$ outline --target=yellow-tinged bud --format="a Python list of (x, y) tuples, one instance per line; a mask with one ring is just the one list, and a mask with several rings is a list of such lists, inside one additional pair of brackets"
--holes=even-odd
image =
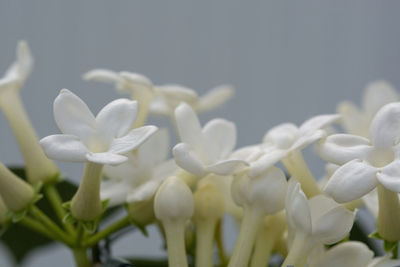
[(128, 203), (126, 207), (128, 212), (128, 215), (132, 221), (138, 224), (138, 225), (145, 226), (152, 223), (155, 219), (154, 208), (154, 198), (151, 198), (151, 199), (139, 202)]
[(194, 216), (195, 220), (216, 220), (222, 217), (224, 210), (224, 199), (221, 193), (212, 181), (208, 180), (204, 180), (199, 182), (197, 190), (194, 194), (195, 206), (195, 211)]
[(15, 212), (20, 211), (27, 207), (31, 204), (34, 198), (35, 193), (33, 188), (27, 183), (23, 180), (18, 177), (10, 171), (7, 167), (0, 163), (0, 194), (3, 201), (6, 207), (11, 211)]

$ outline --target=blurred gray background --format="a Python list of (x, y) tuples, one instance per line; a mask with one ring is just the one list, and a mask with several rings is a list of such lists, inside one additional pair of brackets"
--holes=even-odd
[[(346, 0), (326, 1), (237, 1), (233, 0), (201, 1), (178, 0), (162, 1), (93, 0), (79, 1), (44, 0), (28, 1), (15, 0), (11, 1), (0, 0), (0, 72), (5, 71), (14, 58), (16, 42), (22, 39), (27, 40), (35, 58), (35, 69), (21, 93), (27, 110), (40, 137), (59, 132), (53, 119), (52, 103), (61, 88), (68, 88), (84, 99), (95, 113), (104, 105), (118, 96), (110, 85), (82, 82), (81, 75), (90, 69), (101, 67), (116, 70), (126, 70), (146, 74), (155, 84), (179, 83), (195, 89), (200, 95), (218, 84), (227, 83), (236, 86), (236, 95), (234, 99), (219, 109), (202, 117), (203, 122), (216, 116), (223, 117), (236, 122), (238, 127), (238, 145), (242, 146), (259, 142), (267, 129), (279, 123), (288, 121), (300, 123), (312, 115), (334, 112), (336, 104), (341, 100), (348, 99), (359, 103), (363, 88), (368, 82), (378, 79), (386, 79), (396, 87), (400, 87), (400, 1), (350, 1)], [(148, 239), (137, 234), (125, 236), (115, 247), (116, 255), (164, 255), (157, 232), (153, 228)], [(74, 265), (69, 251), (59, 245), (50, 249), (46, 248), (30, 255), (23, 266), (45, 266), (69, 267)], [(4, 117), (0, 113), (0, 161), (9, 164), (21, 164), (22, 160)], [(81, 169), (80, 164), (59, 164), (66, 175), (78, 182)], [(0, 266), (12, 266), (4, 248), (0, 247)], [(317, 176), (322, 174), (322, 167), (312, 163)], [(233, 231), (227, 230), (228, 239), (234, 240)], [(158, 125), (166, 125), (165, 120), (154, 120)]]

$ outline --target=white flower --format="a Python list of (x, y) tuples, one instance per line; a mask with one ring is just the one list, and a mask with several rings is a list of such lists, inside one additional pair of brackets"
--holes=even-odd
[(285, 123), (277, 126), (268, 131), (264, 137), (261, 147), (263, 151), (261, 156), (258, 159), (251, 163), (249, 174), (251, 176), (256, 176), (263, 172), (271, 166), (288, 156), (292, 152), (301, 150), (312, 143), (325, 136), (327, 132), (323, 129), (339, 119), (340, 115), (333, 114), (331, 115), (322, 115), (316, 116), (306, 121), (299, 127), (291, 123)]
[(137, 102), (126, 99), (118, 99), (113, 101), (104, 107), (95, 117), (84, 102), (77, 96), (68, 90), (63, 88), (54, 102), (54, 114), (56, 122), (63, 134), (49, 136), (42, 139), (40, 143), (48, 157), (53, 159), (76, 162), (84, 162), (88, 161), (94, 163), (116, 165), (125, 162), (128, 158), (124, 154), (136, 148), (158, 129), (154, 126), (146, 126), (138, 128), (132, 130), (131, 128), (136, 119), (137, 107)]
[(361, 108), (359, 108), (352, 103), (347, 101), (340, 102), (337, 108), (337, 112), (342, 116), (342, 121), (343, 126), (348, 133), (363, 136), (368, 138), (368, 132), (369, 126), (373, 118), (378, 110), (385, 105), (389, 103), (399, 101), (399, 96), (395, 89), (391, 85), (385, 81), (375, 81), (367, 86), (364, 92), (362, 104)]
[(117, 166), (105, 166), (104, 173), (110, 179), (102, 184), (101, 193), (101, 199), (110, 199), (109, 207), (129, 202), (128, 203), (144, 201), (153, 197), (160, 184), (178, 168), (172, 160), (167, 160), (169, 148), (169, 138), (167, 130), (160, 130), (150, 137), (133, 153), (127, 153), (128, 161)]
[(341, 243), (333, 247), (328, 250), (321, 253), (316, 253), (316, 257), (312, 259), (310, 267), (339, 267), (365, 267), (372, 261), (374, 254), (364, 243), (353, 241)]
[(309, 237), (312, 245), (320, 243), (325, 244), (332, 244), (337, 242), (344, 238), (350, 231), (354, 220), (354, 213), (348, 210), (331, 199), (323, 195), (316, 196), (308, 200), (301, 189), (300, 184), (294, 180), (290, 180), (286, 197), (286, 211), (289, 228), (297, 234), (300, 232)]
[(370, 139), (358, 136), (346, 134), (337, 134), (329, 136), (319, 145), (319, 153), (321, 157), (328, 161), (342, 166), (333, 174), (326, 187), (325, 192), (331, 195), (337, 202), (347, 202), (359, 198), (363, 196), (372, 190), (380, 183), (387, 189), (396, 192), (400, 192), (400, 163), (399, 159), (400, 153), (400, 145), (398, 144), (400, 136), (400, 102), (388, 104), (380, 109), (374, 118), (370, 126)]
[(12, 89), (18, 90), (22, 87), (26, 79), (29, 75), (32, 69), (33, 63), (33, 59), (29, 47), (25, 41), (20, 41), (18, 44), (16, 54), (16, 60), (9, 68), (6, 72), (2, 79), (0, 79), (0, 95), (3, 90)]
[(198, 117), (192, 108), (187, 103), (181, 103), (175, 111), (176, 123), (180, 138), (182, 143), (177, 144), (173, 150), (173, 155), (178, 166), (187, 171), (199, 177), (202, 177), (209, 173), (214, 173), (220, 175), (228, 175), (236, 172), (246, 166), (248, 162), (238, 159), (230, 159), (229, 157), (236, 143), (236, 128), (233, 123), (222, 119), (214, 119), (207, 123), (202, 130)]
[(223, 85), (210, 90), (204, 95), (199, 97), (195, 91), (180, 85), (175, 85), (175, 84), (155, 86), (148, 78), (140, 74), (128, 72), (115, 72), (110, 70), (100, 69), (95, 69), (85, 74), (83, 79), (104, 82), (115, 83), (117, 90), (124, 92), (130, 92), (137, 93), (138, 90), (146, 90), (152, 93), (152, 100), (150, 106), (150, 113), (158, 115), (173, 116), (174, 110), (181, 102), (185, 102), (198, 112), (201, 112), (211, 110), (222, 104), (232, 97), (234, 90), (231, 86)]

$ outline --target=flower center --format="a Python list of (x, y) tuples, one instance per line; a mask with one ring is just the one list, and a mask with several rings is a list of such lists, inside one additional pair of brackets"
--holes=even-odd
[(395, 156), (393, 150), (389, 149), (383, 149), (375, 148), (368, 154), (367, 159), (367, 161), (373, 166), (378, 168), (383, 167), (387, 165), (393, 161)]

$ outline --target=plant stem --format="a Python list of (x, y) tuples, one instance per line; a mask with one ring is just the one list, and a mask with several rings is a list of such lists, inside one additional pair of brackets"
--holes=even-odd
[(89, 260), (87, 254), (86, 248), (75, 248), (77, 249), (73, 249), (74, 258), (76, 263), (76, 267), (92, 267), (92, 263)]
[(175, 221), (167, 220), (163, 220), (162, 223), (165, 230), (167, 244), (168, 256), (168, 262), (169, 266), (178, 267), (188, 267), (187, 259), (186, 255), (185, 242), (184, 236), (185, 222), (181, 220), (173, 220)]
[(51, 232), (59, 237), (58, 239), (62, 242), (70, 246), (74, 244), (72, 237), (69, 236), (55, 223), (45, 214), (38, 208), (36, 206), (32, 206), (30, 210), (31, 214), (43, 223), (45, 227), (47, 227)]
[(35, 219), (28, 218), (26, 215), (20, 222), (22, 225), (35, 231), (49, 238), (49, 239), (58, 240), (59, 240), (59, 237), (51, 232), (40, 223), (34, 220)]
[(63, 220), (66, 214), (66, 213), (62, 206), (62, 200), (56, 188), (53, 184), (48, 184), (44, 186), (44, 191), (47, 198), (56, 214), (63, 225), (67, 232), (71, 234), (75, 234), (75, 230), (73, 226), (69, 223), (68, 222), (64, 223)]
[(125, 217), (110, 225), (103, 230), (97, 233), (92, 236), (85, 242), (85, 246), (90, 247), (94, 246), (96, 244), (101, 240), (114, 233), (126, 227), (131, 225), (129, 217)]
[(392, 242), (400, 240), (400, 205), (398, 195), (399, 194), (387, 189), (381, 185), (377, 185), (378, 193), (379, 209), (377, 221), (377, 227), (379, 235), (384, 239)]
[(289, 252), (285, 260), (281, 266), (282, 267), (292, 266), (299, 267), (303, 267), (305, 264), (308, 257), (309, 251), (309, 246), (307, 243), (307, 237), (305, 234), (298, 232), (300, 233), (296, 233), (294, 240), (289, 250)]
[(260, 210), (253, 207), (245, 207), (244, 211), (244, 215), (242, 220), (239, 235), (231, 259), (230, 259), (228, 267), (248, 267), (249, 261), (254, 244), (256, 237), (262, 218), (263, 213)]
[(292, 151), (287, 157), (282, 160), (282, 162), (290, 174), (290, 175), (295, 176), (300, 183), (302, 188), (308, 199), (316, 195), (321, 194), (321, 192), (317, 184), (302, 155), (301, 151)]
[(228, 259), (226, 255), (224, 245), (223, 238), (222, 223), (222, 219), (220, 219), (217, 223), (215, 234), (215, 237), (218, 250), (219, 259), (222, 266), (226, 266), (228, 262)]

